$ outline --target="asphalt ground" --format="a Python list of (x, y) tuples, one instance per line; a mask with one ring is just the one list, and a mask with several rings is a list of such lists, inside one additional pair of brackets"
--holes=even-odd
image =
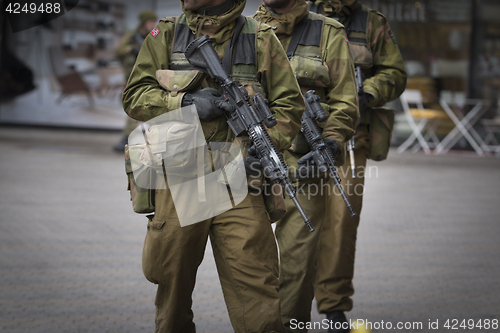
[[(126, 187), (123, 156), (110, 150), (121, 134), (99, 131), (63, 130), (0, 127), (0, 333), (153, 332), (155, 286), (142, 277), (141, 252), (146, 229), (146, 218), (133, 213)], [(391, 151), (388, 161), (370, 164), (372, 174), (366, 181), (366, 191), (359, 232), (356, 262), (354, 308), (347, 318), (370, 321), (373, 332), (496, 332), (483, 324), (500, 318), (500, 159), (480, 158), (470, 154), (431, 156)], [(200, 267), (193, 305), (198, 332), (232, 332), (217, 276), (211, 249), (208, 245), (204, 262)], [(463, 319), (473, 320), (474, 326), (471, 330), (459, 327)], [(313, 320), (320, 324), (323, 317), (313, 309)], [(411, 329), (396, 329), (397, 323), (402, 323)], [(429, 329), (429, 321), (434, 327), (437, 319), (438, 329)], [(449, 319), (450, 329), (444, 326)], [(327, 332), (320, 329), (310, 332)]]

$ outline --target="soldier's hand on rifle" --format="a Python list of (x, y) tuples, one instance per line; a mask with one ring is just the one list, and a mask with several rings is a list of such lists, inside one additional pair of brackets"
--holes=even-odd
[(326, 167), (324, 166), (319, 169), (315, 161), (314, 156), (312, 151), (305, 155), (300, 158), (297, 162), (299, 167), (295, 172), (294, 177), (299, 180), (304, 180), (318, 176), (322, 173), (326, 171)]
[(334, 159), (335, 158), (336, 158), (341, 151), (341, 149), (339, 145), (334, 139), (330, 139), (326, 138), (324, 141), (326, 145), (329, 149)]
[(185, 94), (182, 101), (182, 106), (195, 105), (200, 119), (207, 121), (211, 120), (215, 118), (224, 114), (224, 111), (234, 111), (234, 107), (227, 101), (221, 95), (216, 89), (212, 88), (205, 88), (191, 94)]
[[(303, 180), (314, 177), (318, 177), (323, 173), (327, 171), (327, 166), (325, 165), (318, 166), (315, 161), (314, 152), (311, 151), (305, 155), (300, 158), (297, 162), (299, 166), (295, 173), (295, 178), (299, 180)], [(335, 159), (341, 150), (339, 144), (335, 140), (331, 139), (324, 139), (325, 143), (330, 152)]]
[(363, 113), (366, 109), (369, 103), (370, 103), (374, 100), (374, 96), (371, 94), (365, 92), (361, 92), (358, 97), (359, 99), (359, 110), (360, 114)]
[(244, 160), (245, 167), (247, 175), (254, 177), (259, 177), (263, 175), (263, 167), (261, 161), (261, 159), (257, 157), (257, 152), (254, 146), (251, 146), (248, 150), (248, 155)]

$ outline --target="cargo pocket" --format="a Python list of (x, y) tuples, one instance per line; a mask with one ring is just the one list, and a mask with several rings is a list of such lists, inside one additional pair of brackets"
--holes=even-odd
[(155, 284), (162, 283), (164, 278), (162, 262), (164, 252), (164, 234), (163, 236), (165, 221), (156, 221), (152, 215), (147, 218), (148, 220), (147, 231), (142, 254), (142, 266), (144, 275), (146, 279)]

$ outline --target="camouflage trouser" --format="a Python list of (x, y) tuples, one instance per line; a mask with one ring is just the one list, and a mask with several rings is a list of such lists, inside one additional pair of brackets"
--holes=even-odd
[(358, 129), (356, 140), (355, 158), (357, 173), (357, 179), (352, 178), (349, 154), (345, 164), (338, 170), (342, 180), (342, 186), (357, 215), (352, 218), (342, 198), (338, 195), (330, 196), (326, 209), (325, 219), (322, 230), (318, 258), (318, 270), (316, 278), (315, 293), (319, 313), (325, 313), (337, 310), (347, 311), (351, 310), (353, 305), (351, 297), (354, 293), (354, 288), (352, 282), (354, 271), (355, 248), (357, 233), (362, 205), (364, 182), (364, 173), (367, 159), (366, 136), (364, 129)]
[(208, 237), (210, 237), (216, 264), (231, 322), (235, 332), (284, 332), (280, 315), (278, 285), (278, 254), (272, 229), (267, 217), (263, 200), (261, 195), (250, 194), (236, 207), (213, 218), (185, 227), (180, 227), (169, 190), (156, 190), (156, 215), (149, 217), (148, 228), (143, 251), (143, 271), (148, 280), (159, 285), (155, 301), (156, 309), (156, 332), (167, 333), (191, 333), (196, 331), (192, 311), (192, 294), (195, 284), (197, 269), (202, 262)]
[(307, 332), (307, 330), (292, 330), (290, 320), (295, 319), (299, 322), (309, 322), (311, 317), (311, 309), (314, 296), (314, 281), (316, 272), (318, 247), (325, 209), (326, 200), (329, 190), (325, 180), (321, 181), (318, 180), (298, 187), (297, 199), (298, 199), (315, 228), (314, 232), (309, 231), (296, 207), (288, 197), (285, 199), (287, 212), (283, 218), (276, 224), (276, 235), (280, 252), (280, 287), (281, 307), (283, 322), (288, 332)]

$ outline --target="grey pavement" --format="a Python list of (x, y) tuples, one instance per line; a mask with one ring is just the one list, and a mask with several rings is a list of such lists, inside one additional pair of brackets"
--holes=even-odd
[[(146, 230), (146, 218), (133, 213), (126, 187), (123, 157), (110, 150), (121, 134), (107, 132), (0, 127), (0, 332), (11, 333), (108, 332), (153, 332), (155, 287), (143, 277), (141, 267), (142, 244)], [(366, 181), (366, 191), (359, 233), (356, 266), (354, 308), (347, 317), (378, 323), (422, 323), (423, 329), (373, 329), (372, 332), (447, 332), (443, 325), (447, 319), (499, 320), (500, 313), (500, 159), (464, 155), (430, 156), (409, 153), (399, 155), (393, 150), (388, 160), (381, 163), (370, 163), (372, 175)], [(211, 249), (207, 247), (205, 259), (199, 270), (193, 308), (199, 332), (232, 332), (217, 276)], [(428, 330), (429, 321), (439, 320), (439, 330)], [(313, 320), (317, 322), (324, 318), (313, 309)], [(498, 331), (473, 328), (468, 332)]]

